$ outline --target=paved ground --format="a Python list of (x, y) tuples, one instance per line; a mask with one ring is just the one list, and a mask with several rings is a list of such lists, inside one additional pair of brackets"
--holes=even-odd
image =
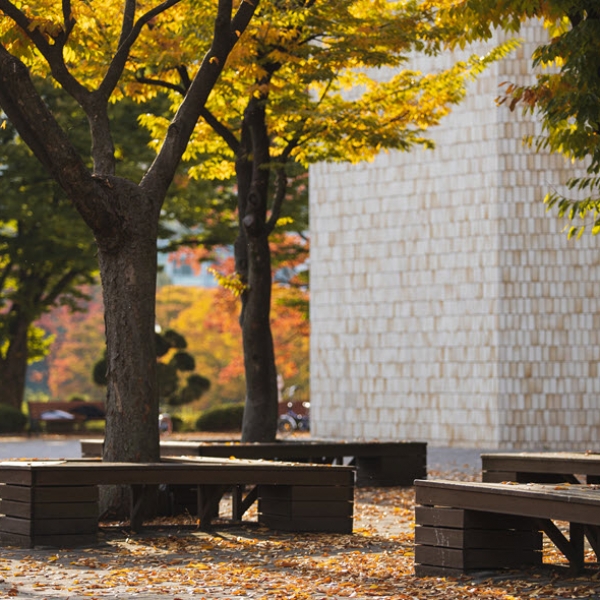
[[(27, 458), (77, 458), (81, 457), (79, 438), (62, 438), (57, 436), (56, 438), (49, 437), (45, 438), (32, 438), (28, 437), (20, 438), (0, 438), (0, 459)], [(481, 469), (480, 454), (486, 450), (475, 449), (447, 448), (428, 446), (428, 468), (433, 471), (462, 470)]]
[[(355, 491), (355, 533), (350, 536), (336, 536), (276, 533), (256, 526), (235, 527), (227, 526), (209, 534), (198, 531), (193, 519), (179, 525), (155, 526), (133, 535), (117, 525), (102, 532), (100, 545), (91, 548), (59, 550), (52, 548), (21, 549), (0, 548), (0, 598), (20, 598), (24, 600), (80, 600), (91, 598), (184, 600), (252, 598), (299, 600), (356, 598), (387, 599), (443, 598), (450, 600), (512, 598), (599, 598), (595, 595), (539, 595), (515, 596), (510, 588), (483, 588), (475, 593), (472, 584), (449, 584), (415, 578), (413, 572), (414, 491), (408, 488), (362, 488)], [(0, 459), (19, 458), (80, 458), (79, 440), (74, 438), (0, 438)], [(480, 450), (428, 447), (428, 469), (430, 476), (472, 479), (481, 471)]]

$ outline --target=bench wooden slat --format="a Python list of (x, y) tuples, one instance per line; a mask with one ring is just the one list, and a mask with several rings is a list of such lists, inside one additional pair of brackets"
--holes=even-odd
[(540, 482), (565, 481), (576, 482), (575, 475), (586, 475), (589, 483), (591, 478), (600, 477), (600, 454), (569, 452), (524, 452), (522, 453), (487, 453), (481, 455), (482, 465), (482, 478), (484, 482), (515, 481), (524, 483), (536, 481)]
[(61, 548), (68, 548), (84, 546), (90, 546), (97, 543), (97, 534), (95, 530), (94, 533), (56, 534), (43, 535), (38, 534), (30, 535), (23, 535), (5, 532), (0, 532), (0, 540), (4, 546), (16, 546), (24, 548), (39, 546), (49, 546)]
[(260, 496), (260, 488), (259, 491), (259, 512), (267, 513), (274, 516), (285, 516), (289, 517), (296, 515), (303, 517), (318, 514), (323, 517), (351, 517), (353, 513), (353, 508), (352, 504), (348, 503), (344, 506), (337, 502), (318, 501), (308, 502), (297, 502), (283, 503), (277, 500), (266, 499)]
[(18, 485), (2, 484), (0, 487), (0, 498), (2, 499), (33, 503), (51, 503), (60, 502), (64, 504), (82, 502), (96, 502), (98, 498), (98, 491), (96, 487), (92, 486), (83, 487), (79, 486), (44, 487), (40, 486), (32, 487)]
[(466, 571), (480, 569), (516, 568), (526, 565), (537, 565), (542, 563), (542, 553), (533, 550), (497, 549), (483, 549), (479, 548), (463, 550), (459, 549), (420, 545), (415, 547), (415, 561), (420, 564), (430, 565)]
[(458, 508), (443, 508), (428, 506), (415, 506), (415, 521), (426, 526), (444, 527), (462, 529), (484, 529), (488, 530), (501, 529), (507, 529), (523, 531), (532, 531), (531, 519), (512, 515), (502, 515)]
[(60, 518), (31, 520), (14, 517), (4, 516), (0, 518), (0, 538), (4, 532), (17, 534), (27, 536), (62, 534), (95, 534), (97, 530), (97, 518)]
[(295, 518), (291, 521), (289, 518), (269, 514), (261, 513), (261, 523), (267, 527), (277, 530), (290, 531), (313, 532), (319, 532), (328, 531), (329, 533), (352, 534), (351, 520), (344, 517), (320, 517), (316, 516)]
[(542, 534), (537, 531), (526, 531), (471, 529), (457, 529), (421, 526), (416, 526), (415, 531), (415, 544), (453, 548), (482, 548), (517, 549), (524, 548), (542, 550)]
[(194, 461), (163, 463), (125, 463), (95, 462), (91, 464), (81, 461), (48, 463), (43, 467), (30, 463), (0, 463), (0, 479), (6, 483), (22, 485), (51, 486), (70, 485), (75, 481), (82, 485), (89, 484), (117, 485), (122, 484), (165, 484), (170, 485), (203, 483), (203, 477), (207, 483), (229, 485), (246, 482), (255, 484), (288, 485), (310, 485), (321, 478), (326, 485), (354, 485), (354, 470), (349, 467), (338, 467), (274, 463), (238, 464), (234, 462), (213, 462), (204, 463), (196, 458)]
[[(40, 503), (32, 504), (28, 502), (22, 502), (0, 499), (0, 513), (12, 517), (42, 519), (54, 519), (64, 517), (65, 513), (65, 504), (61, 502), (59, 503)], [(98, 505), (96, 501), (85, 503), (73, 503), (69, 510), (69, 518), (98, 518)]]

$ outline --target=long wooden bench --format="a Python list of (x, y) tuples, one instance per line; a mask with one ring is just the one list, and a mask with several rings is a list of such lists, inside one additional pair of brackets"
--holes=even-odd
[(522, 452), (520, 453), (489, 453), (481, 455), (482, 465), (482, 481), (487, 482), (497, 482), (510, 481), (522, 483), (534, 482), (543, 483), (558, 483), (562, 482), (577, 483), (600, 483), (600, 454), (575, 452)]
[(104, 404), (100, 402), (74, 401), (56, 401), (40, 402), (28, 401), (28, 407), (30, 431), (37, 432), (42, 430), (41, 423), (45, 424), (46, 430), (50, 433), (66, 433), (74, 431), (90, 420), (104, 420), (105, 416)]
[[(207, 441), (181, 441), (161, 440), (161, 456), (178, 456), (183, 455), (244, 458), (253, 459), (278, 460), (319, 464), (353, 465), (357, 472), (356, 485), (360, 487), (365, 486), (383, 487), (390, 486), (412, 486), (414, 479), (425, 479), (427, 475), (427, 444), (423, 442), (402, 441), (398, 442), (357, 442), (308, 440), (292, 441), (288, 440), (271, 443), (243, 443), (225, 440)], [(82, 457), (97, 457), (102, 455), (102, 440), (81, 440)]]
[[(455, 576), (478, 569), (500, 569), (542, 564), (542, 531), (566, 557), (573, 572), (578, 572), (584, 569), (584, 537), (588, 540), (598, 559), (600, 548), (600, 488), (596, 485), (488, 483), (472, 483), (440, 480), (434, 481), (416, 480), (415, 485), (416, 496), (415, 519), (415, 573), (419, 576)], [(568, 539), (553, 521), (568, 522), (570, 531)]]
[[(98, 528), (98, 485), (130, 485), (132, 492), (130, 526), (136, 532), (142, 525), (144, 500), (147, 487), (163, 484), (171, 486), (194, 486), (197, 492), (197, 507), (201, 527), (208, 530), (217, 514), (220, 499), (227, 490), (234, 489), (233, 518), (239, 519), (254, 502), (258, 501), (258, 522), (265, 526), (286, 531), (309, 531), (335, 533), (351, 533), (353, 524), (354, 469), (341, 466), (299, 465), (290, 463), (206, 458), (197, 457), (185, 459), (167, 459), (157, 463), (112, 463), (93, 460), (31, 461), (9, 461), (0, 463), (0, 515), (0, 544), (28, 547), (39, 545), (64, 546), (95, 544)], [(250, 491), (243, 497), (245, 486), (250, 486)]]

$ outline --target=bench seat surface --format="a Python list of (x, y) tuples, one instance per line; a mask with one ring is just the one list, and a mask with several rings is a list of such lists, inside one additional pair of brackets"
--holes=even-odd
[(600, 454), (592, 453), (560, 452), (525, 452), (521, 453), (489, 453), (481, 455), (483, 471), (508, 471), (539, 473), (552, 473), (561, 474), (566, 473), (577, 474), (600, 475)]
[(479, 482), (475, 483), (438, 480), (416, 480), (415, 484), (416, 488), (416, 504), (423, 505), (457, 507), (479, 511), (567, 521), (592, 525), (600, 525), (600, 485), (539, 484), (531, 483), (524, 484)]
[(246, 483), (272, 485), (292, 485), (313, 484), (316, 478), (320, 478), (328, 485), (352, 485), (355, 471), (350, 467), (241, 460), (215, 459), (200, 457), (184, 457), (157, 463), (120, 463), (86, 459), (62, 461), (34, 461), (24, 462), (12, 461), (0, 462), (0, 482), (24, 485), (71, 485), (75, 480), (79, 485), (90, 484), (104, 485), (119, 484), (191, 484), (232, 485)]

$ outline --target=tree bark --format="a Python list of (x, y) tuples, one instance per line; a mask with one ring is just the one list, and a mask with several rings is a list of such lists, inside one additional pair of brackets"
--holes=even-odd
[[(157, 462), (160, 456), (158, 422), (158, 396), (155, 342), (155, 300), (157, 265), (156, 231), (158, 224), (158, 217), (143, 193), (134, 184), (117, 178), (106, 179), (113, 191), (112, 208), (118, 207), (119, 226), (96, 232), (96, 236), (105, 310), (105, 328), (108, 351), (107, 362), (106, 426), (103, 459), (107, 461), (132, 462)], [(128, 489), (111, 487), (103, 490), (101, 497), (101, 510), (121, 517), (127, 512), (130, 500)]]
[(6, 317), (10, 320), (9, 343), (5, 357), (0, 359), (0, 380), (2, 384), (0, 402), (21, 411), (25, 388), (28, 357), (27, 335), (30, 322), (20, 314), (18, 308), (13, 307)]
[(248, 280), (249, 289), (242, 293), (242, 306), (241, 321), (247, 394), (242, 429), (242, 442), (270, 442), (275, 440), (277, 429), (277, 378), (273, 342), (270, 321), (271, 289), (272, 283), (270, 250), (267, 235), (257, 235), (248, 237), (248, 257), (249, 261)]
[(269, 185), (269, 154), (270, 142), (267, 134), (264, 105), (260, 99), (252, 98), (245, 113), (239, 155), (236, 164), (238, 187), (239, 233), (235, 246), (236, 269), (246, 287), (241, 296), (242, 304), (240, 323), (242, 332), (246, 386), (246, 398), (242, 429), (242, 442), (270, 442), (276, 439), (278, 409), (277, 378), (270, 320), (272, 279), (269, 233), (266, 223)]

